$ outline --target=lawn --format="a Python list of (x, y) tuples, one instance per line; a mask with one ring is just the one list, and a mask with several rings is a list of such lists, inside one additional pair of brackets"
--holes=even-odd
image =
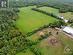
[[(25, 7), (24, 8), (20, 8), (19, 17), (18, 20), (16, 21), (16, 26), (20, 29), (20, 31), (24, 32), (25, 33), (33, 31), (33, 30), (38, 29), (39, 27), (42, 27), (44, 25), (51, 23), (57, 20), (56, 18), (53, 18), (53, 17), (34, 11), (30, 9), (33, 8), (33, 6)], [(35, 6), (34, 6), (35, 7)]]

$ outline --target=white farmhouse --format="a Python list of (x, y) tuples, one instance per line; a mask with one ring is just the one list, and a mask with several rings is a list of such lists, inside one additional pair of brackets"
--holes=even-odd
[(67, 27), (64, 28), (63, 31), (71, 35), (73, 35), (73, 28), (67, 26)]

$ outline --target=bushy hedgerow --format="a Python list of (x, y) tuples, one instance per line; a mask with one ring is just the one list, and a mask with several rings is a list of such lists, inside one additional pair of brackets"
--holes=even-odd
[(61, 20), (61, 18), (56, 15), (52, 13), (47, 12), (36, 8), (32, 8), (32, 10), (45, 14), (49, 16), (52, 16), (53, 17)]

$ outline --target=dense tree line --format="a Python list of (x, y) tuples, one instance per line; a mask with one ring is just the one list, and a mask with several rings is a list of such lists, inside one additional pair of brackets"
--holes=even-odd
[(14, 0), (10, 0), (10, 7), (21, 7), (34, 5), (40, 5), (45, 4), (49, 2), (48, 0), (17, 0), (19, 1)]
[(27, 48), (29, 48), (27, 47), (33, 44), (29, 39), (28, 41), (25, 37), (27, 36), (23, 34), (22, 34), (16, 26), (15, 28), (15, 23), (17, 16), (17, 12), (18, 14), (19, 10), (14, 8), (15, 9), (10, 9), (12, 10), (8, 9), (0, 10), (0, 55), (14, 55), (18, 52)]
[(73, 5), (72, 7), (73, 4), (72, 3), (68, 3), (56, 2), (54, 3), (53, 1), (52, 3), (48, 3), (48, 5), (46, 6), (52, 7), (60, 10), (58, 11), (61, 13), (69, 12), (73, 12)]
[(69, 2), (64, 1), (66, 2), (62, 1), (64, 0), (60, 1), (61, 0), (57, 1), (59, 0), (56, 1), (52, 0), (54, 1), (44, 0), (17, 0), (19, 1), (15, 0), (10, 0), (10, 7), (20, 7), (29, 6), (33, 5), (31, 6), (36, 5), (37, 7), (46, 6), (52, 7), (60, 10), (58, 11), (62, 13), (69, 12), (73, 12), (73, 7), (72, 4), (73, 6), (72, 2), (67, 1)]

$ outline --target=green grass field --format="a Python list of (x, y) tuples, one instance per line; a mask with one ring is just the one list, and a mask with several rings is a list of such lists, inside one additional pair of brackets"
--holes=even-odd
[(54, 8), (48, 7), (42, 7), (38, 8), (38, 9), (51, 13), (58, 15), (59, 14), (59, 10)]
[(42, 26), (53, 22), (57, 20), (57, 19), (54, 18), (50, 16), (48, 16), (44, 14), (31, 10), (31, 8), (34, 8), (31, 6), (28, 7), (20, 8), (19, 18), (16, 22), (16, 26), (22, 31), (25, 33), (30, 32)]

